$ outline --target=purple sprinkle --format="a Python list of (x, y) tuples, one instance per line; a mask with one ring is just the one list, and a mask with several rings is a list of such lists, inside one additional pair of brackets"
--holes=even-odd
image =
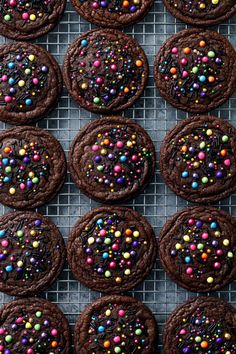
[(42, 224), (41, 220), (37, 219), (36, 221), (35, 219), (35, 226), (41, 226), (41, 222)]
[(195, 83), (193, 85), (194, 90), (195, 89), (199, 89), (199, 84)]
[(124, 184), (124, 180), (125, 181), (123, 177), (120, 177), (116, 180), (117, 184), (123, 185), (121, 184)]
[(96, 240), (96, 244), (97, 243), (99, 244), (103, 242), (101, 238), (97, 238)]
[(171, 256), (175, 256), (174, 257), (177, 255), (177, 251), (176, 250), (172, 250), (171, 252)]
[(46, 326), (49, 326), (50, 325), (50, 321), (49, 320), (45, 320), (43, 324)]
[(104, 182), (107, 186), (108, 185), (110, 184), (110, 180), (106, 179), (105, 178)]
[(112, 225), (112, 220), (110, 219), (108, 219), (107, 222), (108, 225)]
[(134, 248), (138, 247), (138, 240), (137, 242), (136, 240), (132, 242), (132, 245)]
[(210, 162), (208, 165), (209, 168), (214, 169), (214, 163)]
[(41, 335), (42, 338), (46, 338), (48, 336), (46, 332), (42, 332)]
[(22, 60), (22, 56), (21, 55), (17, 55), (16, 57), (17, 61), (21, 61)]
[(5, 260), (7, 257), (8, 256), (4, 254), (0, 254), (0, 261)]
[(109, 99), (109, 96), (107, 95), (102, 98), (106, 101), (110, 100)]
[(222, 172), (221, 171), (217, 171), (216, 174), (217, 179), (218, 178), (222, 178), (223, 176)]
[(216, 338), (216, 342), (217, 344), (221, 344), (222, 342), (222, 338), (218, 337), (220, 338)]
[(217, 57), (215, 60), (215, 63), (219, 65), (223, 62), (222, 61), (221, 59)]
[(95, 162), (97, 163), (101, 162), (102, 159), (101, 156), (96, 156), (94, 159)]
[(26, 164), (30, 163), (30, 158), (26, 156), (23, 158), (23, 162)]
[(130, 7), (130, 12), (133, 13), (137, 11), (136, 5), (135, 7), (134, 5)]
[(22, 338), (22, 341), (21, 341), (23, 345), (29, 344), (28, 343), (28, 339), (26, 338)]
[(218, 241), (217, 240), (213, 240), (212, 242), (212, 246), (216, 248), (218, 245)]
[(100, 4), (102, 8), (106, 8), (107, 6), (108, 5), (106, 1), (101, 1), (101, 3)]
[(110, 92), (113, 96), (114, 95), (116, 94), (116, 90), (115, 89), (111, 89)]
[(16, 93), (16, 89), (12, 87), (11, 87), (9, 91), (11, 94), (15, 94)]
[(198, 173), (193, 173), (193, 178), (196, 179), (199, 177)]
[(31, 188), (33, 185), (32, 181), (27, 181), (26, 184), (28, 188)]
[(11, 159), (10, 162), (11, 165), (15, 165), (15, 160), (13, 159)]
[(110, 153), (109, 152), (108, 157), (111, 161), (112, 160), (114, 159), (114, 154)]
[(97, 273), (102, 274), (103, 272), (103, 268), (98, 268), (97, 271)]
[(200, 95), (203, 99), (204, 98), (206, 97), (206, 92), (201, 92)]
[(191, 353), (191, 349), (188, 345), (188, 347), (183, 348), (182, 352), (185, 354)]
[(42, 72), (43, 72), (47, 73), (48, 71), (48, 67), (46, 66), (42, 66), (42, 69), (41, 67)]
[(136, 256), (136, 252), (132, 250), (130, 253), (131, 256), (134, 257)]
[(92, 254), (92, 249), (91, 248), (87, 248), (86, 251), (87, 254)]
[(197, 228), (201, 228), (203, 226), (203, 222), (199, 220), (197, 221), (196, 222), (196, 226)]

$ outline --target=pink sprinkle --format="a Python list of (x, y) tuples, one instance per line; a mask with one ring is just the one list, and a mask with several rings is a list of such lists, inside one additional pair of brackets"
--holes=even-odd
[(9, 243), (7, 240), (3, 240), (1, 243), (1, 245), (5, 248), (7, 248), (9, 244)]
[(116, 243), (112, 245), (112, 249), (113, 251), (117, 251), (119, 248), (118, 244)]
[(24, 20), (28, 20), (29, 16), (29, 14), (27, 13), (23, 13), (22, 16), (23, 21)]
[(231, 161), (229, 159), (225, 159), (227, 160), (224, 160), (224, 165), (227, 166), (227, 167), (231, 165)]
[(93, 259), (91, 258), (87, 258), (87, 262), (86, 260), (87, 264), (91, 265), (92, 263), (93, 265)]
[(206, 238), (207, 240), (209, 236), (208, 233), (204, 232), (202, 235), (202, 239), (206, 240)]
[(202, 59), (203, 64), (204, 63), (207, 63), (209, 60), (210, 59), (206, 56), (205, 55)]
[(194, 251), (196, 250), (196, 245), (195, 244), (191, 244), (190, 247), (191, 250)]
[(34, 354), (34, 352), (32, 348), (31, 348), (27, 350), (27, 354)]
[(117, 141), (116, 145), (118, 148), (122, 148), (123, 146), (123, 142), (121, 141)]
[(99, 146), (97, 145), (93, 145), (92, 148), (93, 151), (98, 151), (99, 150)]
[(216, 251), (216, 254), (219, 256), (223, 255), (223, 251), (220, 249)]
[(24, 185), (26, 184), (22, 183), (20, 185), (20, 189), (23, 190), (24, 190), (26, 186)]
[(191, 267), (188, 267), (186, 270), (186, 274), (188, 274), (188, 275), (192, 274), (193, 270)]
[(110, 262), (109, 266), (112, 270), (113, 269), (116, 267), (116, 263), (112, 261), (113, 262)]
[(173, 54), (177, 54), (178, 53), (178, 49), (175, 47), (173, 47), (171, 51)]
[(123, 310), (119, 310), (118, 314), (119, 314), (120, 317), (124, 317), (125, 315), (125, 311)]
[(187, 71), (183, 71), (182, 76), (183, 78), (187, 78), (189, 75)]
[(39, 161), (41, 159), (40, 155), (34, 155), (33, 158), (34, 161)]
[(105, 236), (107, 232), (105, 231), (107, 230), (104, 229), (100, 230), (100, 234), (101, 236)]
[(112, 71), (116, 71), (117, 70), (117, 66), (114, 64), (113, 63), (110, 67), (110, 68)]
[(10, 0), (10, 6), (14, 7), (15, 5), (16, 7), (16, 0)]
[(221, 268), (221, 263), (219, 262), (215, 262), (214, 264), (214, 268), (219, 269)]
[(16, 323), (18, 324), (23, 322), (23, 317), (20, 317), (16, 319)]
[(51, 334), (53, 336), (57, 336), (58, 332), (56, 329), (52, 329)]
[(3, 351), (4, 350), (4, 346), (2, 345), (0, 345), (0, 351)]
[(199, 152), (198, 156), (200, 160), (203, 160), (205, 157), (205, 153), (203, 152)]
[(33, 78), (33, 82), (36, 86), (38, 84), (39, 80), (37, 78)]
[(185, 335), (186, 334), (186, 330), (185, 329), (181, 329), (179, 333), (181, 335)]
[(94, 9), (98, 9), (99, 8), (99, 4), (97, 2), (93, 2), (92, 5), (92, 6)]
[(5, 333), (5, 329), (4, 328), (0, 328), (0, 334), (4, 334)]
[(163, 78), (167, 81), (170, 79), (168, 78), (170, 77), (166, 76)]
[(10, 96), (6, 96), (5, 95), (4, 100), (6, 103), (10, 103), (12, 101), (12, 97)]
[(121, 172), (121, 166), (117, 165), (114, 166), (114, 171), (118, 173)]
[(103, 78), (99, 77), (96, 78), (96, 83), (100, 85), (103, 84), (104, 81)]
[(2, 81), (6, 82), (8, 79), (7, 75), (3, 75), (1, 78)]
[(194, 225), (194, 219), (190, 219), (189, 218), (188, 223), (190, 226)]
[(96, 60), (93, 65), (95, 65), (93, 66), (97, 68), (100, 67), (101, 64), (100, 61)]
[(185, 64), (186, 66), (188, 62), (186, 58), (182, 58), (181, 60), (181, 64), (185, 66)]
[(116, 343), (119, 343), (120, 341), (120, 336), (115, 336), (117, 337), (114, 337), (113, 341)]

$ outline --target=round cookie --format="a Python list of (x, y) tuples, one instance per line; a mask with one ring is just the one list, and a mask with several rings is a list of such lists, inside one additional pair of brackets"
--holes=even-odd
[(59, 142), (50, 134), (46, 131), (42, 129), (29, 126), (23, 126), (6, 130), (0, 133), (0, 160), (1, 164), (0, 175), (0, 202), (10, 207), (18, 209), (32, 209), (41, 206), (53, 198), (61, 188), (64, 182), (66, 170), (66, 162), (64, 152)]
[(87, 32), (78, 37), (69, 47), (64, 60), (63, 69), (63, 73), (64, 81), (71, 96), (82, 107), (92, 112), (99, 113), (103, 113), (120, 111), (132, 106), (135, 101), (140, 97), (146, 85), (149, 71), (147, 59), (143, 50), (135, 39), (127, 35), (122, 32), (111, 29), (101, 29)]
[(190, 1), (180, 0), (163, 0), (166, 7), (171, 14), (182, 21), (187, 23), (191, 25), (195, 25), (204, 26), (215, 25), (225, 21), (230, 17), (236, 12), (236, 5), (234, 0), (201, 0), (203, 1), (195, 0)]
[(74, 276), (86, 286), (94, 290), (107, 293), (120, 293), (131, 289), (143, 280), (151, 270), (154, 264), (156, 257), (156, 240), (154, 232), (146, 219), (137, 212), (129, 208), (119, 207), (110, 207), (104, 206), (93, 210), (83, 216), (75, 225), (69, 237), (67, 250), (68, 254), (68, 261)]
[(42, 291), (51, 285), (56, 279), (62, 270), (65, 258), (65, 248), (63, 239), (57, 227), (46, 217), (38, 213), (28, 212), (13, 212), (0, 217), (0, 291), (15, 296), (27, 296)]
[(153, 175), (155, 170), (155, 149), (151, 139), (145, 130), (132, 120), (122, 117), (103, 117), (88, 124), (82, 129), (75, 138), (71, 146), (69, 154), (69, 166), (72, 178), (81, 191), (93, 199), (107, 203), (112, 203), (115, 201), (123, 201), (134, 197), (143, 190)]
[(161, 47), (155, 59), (154, 72), (154, 77), (158, 88), (163, 98), (176, 108), (190, 112), (204, 112), (212, 110), (221, 105), (233, 94), (236, 88), (236, 54), (234, 49), (228, 40), (217, 32), (194, 28), (184, 30), (170, 37)]
[(160, 259), (165, 270), (172, 279), (180, 285), (190, 291), (203, 292), (216, 291), (222, 288), (231, 282), (236, 278), (236, 239), (235, 235), (236, 221), (228, 214), (216, 208), (197, 206), (185, 209), (177, 213), (168, 220), (162, 229), (159, 240), (159, 249)]
[(203, 354), (210, 353), (219, 354), (223, 353), (228, 354), (232, 354), (236, 352), (236, 310), (228, 303), (221, 299), (210, 297), (200, 297), (196, 298), (193, 298), (177, 308), (170, 316), (165, 326), (163, 338), (165, 354), (190, 354), (195, 352), (199, 354)]
[(2, 353), (6, 354), (27, 353), (25, 354), (43, 353), (58, 354), (56, 353), (69, 354), (70, 340), (70, 333), (68, 321), (60, 309), (55, 305), (47, 300), (33, 297), (35, 298), (20, 299), (6, 304), (0, 309), (0, 349)]
[(132, 0), (128, 2), (126, 1), (105, 0), (101, 1), (85, 0), (71, 0), (72, 4), (77, 12), (84, 18), (88, 21), (93, 23), (98, 26), (103, 27), (118, 28), (133, 24), (143, 18), (150, 9), (153, 4), (153, 0)]
[(11, 43), (0, 46), (0, 120), (12, 124), (19, 125), (34, 122), (44, 117), (56, 104), (62, 88), (62, 79), (60, 69), (55, 59), (43, 48), (34, 44), (24, 43)]
[(31, 40), (39, 37), (51, 31), (56, 25), (64, 11), (66, 3), (66, 0), (47, 0), (43, 1), (39, 0), (1, 0), (0, 17), (0, 34), (15, 40)]
[(195, 116), (182, 121), (173, 129), (167, 134), (161, 146), (160, 159), (160, 169), (166, 183), (175, 193), (183, 198), (193, 202), (202, 203), (212, 203), (228, 196), (236, 190), (236, 161), (235, 157), (236, 139), (236, 131), (234, 127), (225, 120), (211, 116)]
[(131, 297), (114, 295), (112, 296), (106, 296), (96, 300), (85, 309), (79, 318), (76, 323), (74, 340), (75, 344), (75, 349), (77, 354), (91, 354), (95, 353), (106, 354), (110, 353), (137, 354), (154, 354), (157, 341), (157, 327), (155, 319), (150, 310), (141, 302)]

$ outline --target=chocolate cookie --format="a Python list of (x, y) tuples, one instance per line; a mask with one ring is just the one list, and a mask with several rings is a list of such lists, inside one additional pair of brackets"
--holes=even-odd
[(236, 12), (236, 5), (235, 0), (208, 0), (210, 1), (200, 0), (202, 1), (196, 0), (189, 1), (183, 0), (163, 0), (166, 7), (170, 12), (174, 16), (182, 21), (187, 23), (191, 25), (195, 25), (204, 26), (215, 25), (227, 20), (231, 16)]
[(168, 354), (190, 354), (194, 353), (203, 354), (210, 353), (219, 354), (223, 353), (228, 354), (232, 354), (236, 353), (236, 310), (228, 303), (221, 299), (209, 297), (199, 297), (197, 298), (193, 298), (177, 308), (171, 315), (166, 324), (163, 337), (165, 353)]
[(89, 288), (106, 293), (118, 293), (129, 290), (142, 281), (151, 270), (154, 264), (156, 257), (156, 241), (154, 232), (146, 219), (137, 212), (131, 209), (122, 207), (109, 207), (106, 206), (97, 208), (86, 214), (76, 223), (68, 239), (68, 261), (71, 269), (75, 277)]
[(50, 200), (55, 196), (62, 186), (64, 182), (66, 170), (66, 162), (64, 152), (59, 142), (53, 136), (43, 129), (27, 126), (23, 126), (3, 131), (0, 135), (0, 160), (1, 164), (0, 173), (0, 202), (10, 207), (18, 209), (32, 209), (42, 205)]
[(93, 23), (99, 26), (104, 27), (117, 28), (132, 24), (138, 21), (145, 16), (150, 9), (153, 4), (153, 0), (135, 0), (127, 1), (105, 0), (101, 1), (85, 0), (71, 0), (72, 4), (77, 12), (84, 18), (88, 21)]
[(204, 203), (211, 203), (227, 197), (236, 190), (236, 161), (235, 157), (236, 141), (236, 131), (234, 127), (225, 120), (211, 116), (195, 116), (182, 121), (173, 129), (167, 134), (161, 146), (160, 169), (166, 183), (175, 193), (183, 198), (193, 202)]
[(127, 35), (122, 32), (111, 29), (102, 29), (100, 30), (93, 30), (83, 34), (74, 41), (70, 46), (65, 56), (63, 70), (64, 81), (70, 94), (74, 100), (78, 102), (80, 106), (92, 112), (102, 113), (120, 111), (132, 106), (135, 101), (140, 97), (146, 85), (148, 76), (148, 64), (146, 56), (143, 50), (135, 39)]
[(234, 49), (227, 39), (218, 33), (211, 31), (193, 28), (184, 30), (169, 38), (162, 46), (155, 60), (154, 73), (156, 84), (162, 96), (171, 104), (176, 108), (192, 112), (204, 112), (209, 111), (223, 104), (234, 92), (236, 88), (236, 54)]
[(115, 353), (130, 354), (150, 354), (155, 353), (155, 348), (157, 340), (157, 327), (155, 319), (150, 310), (141, 302), (131, 297), (114, 295), (103, 297), (95, 301), (86, 308), (77, 321), (75, 328), (75, 345), (76, 353), (81, 354), (92, 354), (96, 353), (103, 354)]
[(66, 0), (44, 0), (46, 1), (38, 0), (2, 0), (0, 10), (0, 34), (15, 40), (31, 40), (40, 37), (53, 29), (59, 20), (64, 11)]
[(2, 353), (7, 354), (25, 353), (30, 354), (42, 353), (55, 354), (59, 353), (64, 354), (69, 354), (70, 336), (70, 332), (68, 322), (65, 316), (58, 307), (45, 299), (35, 298), (26, 298), (10, 302), (3, 306), (0, 312), (0, 349)]
[(0, 120), (12, 124), (19, 125), (34, 122), (42, 118), (56, 105), (62, 86), (62, 81), (60, 69), (55, 59), (43, 48), (33, 44), (25, 43), (13, 43), (0, 46)]
[(65, 250), (63, 238), (55, 225), (46, 217), (40, 214), (31, 212), (13, 212), (0, 217), (0, 291), (16, 296), (23, 296), (36, 293), (45, 289), (53, 283), (61, 272), (65, 258)]
[(71, 146), (69, 154), (69, 167), (73, 180), (83, 193), (96, 200), (107, 203), (112, 203), (115, 201), (123, 201), (134, 197), (143, 190), (154, 173), (155, 167), (155, 149), (151, 139), (145, 130), (132, 120), (122, 117), (103, 117), (88, 124), (83, 128), (75, 138)]
[(215, 291), (221, 289), (236, 278), (236, 238), (235, 234), (236, 222), (230, 215), (216, 208), (198, 206), (185, 209), (176, 214), (166, 222), (161, 232), (159, 240), (159, 247), (160, 259), (164, 268), (171, 278), (180, 285), (190, 291), (204, 292)]

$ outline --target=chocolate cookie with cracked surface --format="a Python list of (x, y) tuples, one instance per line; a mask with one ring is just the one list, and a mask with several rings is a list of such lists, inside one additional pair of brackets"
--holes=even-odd
[(92, 354), (96, 353), (105, 354), (111, 353), (136, 354), (154, 354), (157, 343), (157, 327), (155, 319), (149, 308), (139, 301), (131, 297), (114, 295), (103, 297), (95, 301), (85, 309), (77, 321), (75, 328), (75, 345), (76, 353), (81, 354)]
[(155, 168), (155, 149), (152, 141), (146, 131), (140, 126), (132, 120), (122, 117), (103, 117), (88, 124), (82, 129), (75, 138), (71, 146), (69, 154), (69, 166), (72, 178), (81, 191), (90, 197), (96, 200), (107, 203), (112, 203), (115, 201), (123, 201), (134, 197), (143, 190), (153, 175)]
[(236, 278), (236, 239), (235, 235), (236, 221), (228, 214), (216, 208), (197, 206), (185, 209), (177, 213), (168, 220), (162, 229), (159, 240), (159, 252), (161, 261), (164, 268), (171, 278), (180, 285), (190, 291), (203, 292), (216, 291), (222, 288), (231, 282)]
[(229, 304), (222, 299), (209, 297), (200, 297), (196, 298), (193, 298), (177, 308), (171, 315), (167, 321), (164, 332), (163, 338), (165, 353), (168, 354), (190, 354), (196, 352), (200, 354), (210, 353), (219, 354), (223, 353), (228, 354), (232, 354), (236, 352), (236, 310)]
[(166, 7), (171, 14), (182, 21), (192, 25), (204, 26), (215, 25), (227, 20), (236, 13), (236, 5), (234, 0), (201, 0), (203, 1), (195, 0), (163, 0)]
[(3, 131), (0, 135), (0, 159), (1, 163), (0, 176), (0, 202), (10, 207), (18, 209), (32, 209), (42, 205), (49, 201), (55, 196), (62, 186), (64, 182), (66, 170), (66, 162), (64, 152), (59, 142), (53, 136), (43, 129), (27, 126), (23, 126)]
[(100, 1), (84, 0), (71, 0), (72, 4), (77, 12), (84, 18), (88, 21), (102, 27), (118, 28), (133, 24), (143, 18), (150, 9), (153, 4), (153, 0), (136, 0), (126, 1), (106, 0)]
[(7, 354), (23, 353), (32, 354), (36, 353), (69, 354), (70, 342), (70, 331), (68, 322), (65, 316), (57, 306), (45, 299), (35, 298), (20, 299), (6, 304), (0, 309), (0, 345), (1, 351)]
[(236, 175), (235, 171), (236, 163), (235, 157), (236, 139), (236, 131), (234, 127), (225, 120), (212, 116), (195, 116), (182, 121), (173, 129), (167, 134), (161, 146), (160, 169), (166, 183), (175, 193), (183, 198), (193, 202), (204, 203), (212, 203), (228, 196), (236, 190)]
[(154, 72), (155, 81), (161, 95), (171, 104), (175, 107), (190, 112), (194, 112), (198, 113), (212, 110), (221, 105), (233, 94), (236, 88), (236, 54), (234, 48), (225, 37), (216, 32), (194, 28), (181, 31), (168, 39), (161, 47), (155, 59)]
[(5, 36), (15, 40), (31, 40), (39, 37), (51, 31), (56, 25), (63, 13), (66, 5), (66, 0), (44, 0), (46, 1), (38, 0), (2, 0), (0, 10), (0, 33)]
[(112, 207), (104, 206), (93, 210), (83, 216), (75, 225), (69, 237), (68, 244), (68, 261), (71, 269), (75, 277), (89, 288), (106, 293), (118, 293), (129, 290), (142, 281), (152, 269), (156, 258), (156, 240), (154, 232), (147, 220), (137, 212), (131, 209), (122, 207)]
[(82, 107), (92, 112), (99, 113), (103, 113), (120, 111), (132, 106), (135, 101), (140, 97), (146, 85), (149, 71), (147, 59), (143, 50), (134, 38), (119, 31), (111, 29), (101, 29), (87, 32), (78, 37), (69, 47), (64, 60), (63, 71), (64, 81), (71, 96)]
[(18, 125), (31, 123), (43, 118), (56, 104), (62, 88), (62, 81), (60, 69), (55, 59), (43, 48), (34, 44), (24, 43), (13, 43), (0, 46), (0, 120), (11, 124)]
[(10, 295), (17, 296), (27, 296), (44, 290), (54, 282), (62, 270), (65, 258), (65, 248), (63, 239), (57, 227), (46, 217), (38, 213), (28, 212), (13, 212), (0, 217), (0, 291), (4, 292)]

